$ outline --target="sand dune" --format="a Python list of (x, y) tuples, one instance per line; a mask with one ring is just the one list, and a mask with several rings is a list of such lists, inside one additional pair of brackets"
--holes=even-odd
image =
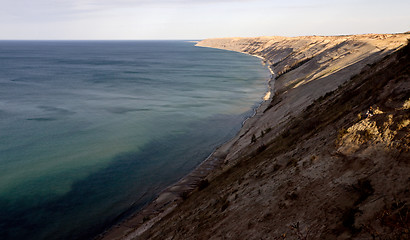
[[(245, 122), (243, 127), (236, 137), (221, 147), (195, 171), (175, 185), (164, 191), (152, 204), (125, 222), (117, 226), (104, 235), (102, 239), (349, 239), (353, 238), (362, 239), (386, 236), (404, 236), (410, 215), (404, 223), (390, 216), (399, 216), (397, 210), (408, 210), (408, 203), (409, 144), (408, 118), (409, 94), (409, 47), (403, 49), (410, 34), (368, 34), (349, 36), (328, 36), (236, 38), (208, 39), (199, 42), (196, 46), (216, 48), (241, 52), (261, 57), (273, 74), (271, 84), (272, 94), (259, 108), (255, 116)], [(375, 109), (372, 118), (366, 118), (365, 113), (371, 105)], [(379, 219), (394, 222), (396, 229), (380, 223)]]

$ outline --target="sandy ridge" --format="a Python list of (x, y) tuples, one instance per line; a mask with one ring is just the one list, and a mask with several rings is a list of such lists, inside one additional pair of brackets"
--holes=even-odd
[(268, 113), (263, 114), (268, 104), (262, 104), (255, 117), (246, 122), (237, 137), (218, 151), (224, 151), (227, 155), (225, 162), (233, 161), (246, 152), (254, 150), (247, 148), (253, 135), (260, 136), (261, 132), (269, 128), (269, 135), (274, 136), (279, 133), (282, 125), (289, 119), (296, 116), (316, 99), (328, 92), (332, 91), (358, 73), (366, 66), (379, 60), (404, 46), (407, 42), (408, 34), (367, 34), (363, 35), (335, 36), (274, 37), (242, 38), (229, 38), (207, 39), (200, 42), (196, 46), (215, 48), (241, 52), (262, 57), (276, 78), (271, 84), (274, 89), (273, 100), (280, 102), (272, 106)]
[(135, 239), (153, 226), (179, 205), (188, 193), (195, 189), (202, 179), (212, 180), (222, 172), (234, 165), (240, 157), (258, 149), (264, 143), (250, 144), (254, 136), (259, 137), (263, 136), (268, 141), (278, 135), (285, 124), (315, 100), (326, 93), (335, 89), (366, 66), (395, 51), (406, 44), (408, 35), (402, 34), (389, 34), (371, 35), (342, 36), (320, 37), (322, 36), (298, 37), (293, 38), (287, 37), (231, 38), (201, 40), (196, 46), (208, 47), (240, 52), (260, 57), (270, 69), (274, 79), (270, 82), (272, 90), (274, 85), (274, 92), (267, 100), (273, 100), (263, 102), (256, 112), (255, 116), (247, 121), (236, 137), (216, 150), (210, 157), (193, 172), (179, 182), (163, 191), (157, 199), (141, 211), (101, 236), (100, 239)]

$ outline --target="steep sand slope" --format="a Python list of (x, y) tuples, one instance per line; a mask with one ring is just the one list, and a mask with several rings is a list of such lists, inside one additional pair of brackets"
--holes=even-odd
[[(277, 37), (215, 39), (200, 41), (197, 46), (211, 47), (242, 52), (262, 57), (274, 75), (272, 99), (264, 102), (258, 110), (256, 116), (246, 122), (240, 132), (233, 140), (219, 148), (208, 161), (187, 177), (165, 191), (151, 204), (141, 212), (108, 232), (102, 238), (107, 239), (285, 239), (284, 234), (290, 239), (300, 239), (307, 234), (314, 239), (345, 239), (385, 228), (374, 223), (376, 216), (384, 208), (392, 213), (398, 209), (408, 209), (403, 201), (408, 200), (409, 173), (408, 156), (409, 90), (408, 59), (394, 55), (374, 64), (405, 45), (410, 35), (398, 34), (394, 35), (372, 35), (325, 37), (299, 37), (295, 38)], [(377, 108), (375, 117), (358, 119), (372, 104)], [(392, 208), (393, 196), (396, 196), (397, 207)], [(192, 192), (195, 182), (200, 185)], [(394, 218), (394, 224), (400, 225)], [(397, 81), (396, 72), (400, 76)]]
[(241, 52), (262, 57), (276, 78), (271, 84), (274, 91), (271, 109), (268, 114), (262, 114), (265, 110), (266, 104), (262, 106), (257, 117), (248, 121), (236, 139), (222, 149), (227, 155), (227, 160), (234, 159), (244, 154), (241, 150), (247, 145), (253, 135), (258, 136), (263, 131), (270, 128), (270, 135), (275, 135), (290, 118), (298, 115), (302, 110), (316, 99), (328, 92), (333, 90), (359, 72), (363, 67), (376, 61), (404, 46), (410, 36), (406, 34), (388, 34), (378, 35), (371, 34), (367, 35), (336, 36), (326, 37), (318, 36), (296, 37), (274, 37), (209, 39), (199, 42), (197, 46), (217, 48)]
[[(200, 188), (194, 192), (175, 210), (137, 239), (409, 239), (410, 215), (409, 210), (410, 188), (410, 46), (368, 67), (334, 91), (318, 99), (283, 125), (283, 132), (277, 137), (270, 139), (268, 135), (258, 137), (251, 145), (260, 145), (256, 151), (250, 150), (237, 159), (235, 164), (210, 181), (209, 186)], [(374, 109), (373, 116), (365, 116), (371, 105)], [(274, 106), (265, 113), (273, 112)]]

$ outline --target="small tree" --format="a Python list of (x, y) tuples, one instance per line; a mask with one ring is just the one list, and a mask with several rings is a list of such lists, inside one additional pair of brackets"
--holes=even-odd
[(252, 143), (256, 142), (256, 138), (255, 134), (253, 134), (251, 139), (251, 143)]

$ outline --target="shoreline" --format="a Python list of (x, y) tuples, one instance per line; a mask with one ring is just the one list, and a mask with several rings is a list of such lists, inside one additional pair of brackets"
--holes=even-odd
[[(409, 239), (405, 224), (392, 228), (390, 223), (399, 223), (402, 210), (406, 211), (410, 197), (408, 193), (409, 151), (410, 147), (404, 139), (409, 137), (408, 120), (409, 99), (408, 70), (410, 53), (409, 46), (392, 54), (377, 54), (378, 58), (367, 57), (365, 61), (353, 64), (360, 70), (352, 72), (352, 66), (343, 51), (349, 46), (348, 52), (361, 51), (352, 61), (368, 56), (368, 49), (354, 43), (346, 42), (317, 57), (305, 65), (299, 64), (291, 71), (276, 79), (275, 96), (267, 111), (256, 121), (248, 121), (245, 126), (251, 126), (251, 130), (243, 135), (231, 148), (226, 159), (229, 164), (210, 182), (208, 187), (204, 186), (195, 191), (179, 206), (135, 239), (281, 239), (285, 236), (292, 239), (309, 238), (332, 239), (368, 239), (375, 235), (365, 229), (366, 225), (377, 230), (380, 237)], [(291, 85), (287, 94), (280, 85), (284, 80), (295, 81), (295, 75), (308, 67), (315, 72), (321, 72), (324, 65), (330, 70), (342, 62), (347, 69), (343, 74), (334, 74), (325, 81), (332, 84), (331, 93), (320, 78), (306, 85)], [(283, 118), (288, 114), (282, 108), (298, 111), (297, 115), (290, 116), (285, 123), (278, 127), (277, 115)], [(377, 107), (372, 117), (357, 118), (369, 110), (369, 106)], [(301, 105), (292, 105), (304, 95), (312, 96), (313, 100), (302, 99)], [(328, 65), (323, 60), (329, 57), (342, 57)], [(371, 133), (370, 137), (362, 139), (363, 129)], [(388, 214), (387, 222), (379, 220), (383, 214)], [(313, 88), (323, 95), (315, 95)], [(255, 42), (250, 42), (248, 46), (256, 46)], [(403, 126), (398, 132), (398, 125)], [(267, 127), (272, 129), (266, 133)]]
[(280, 135), (289, 122), (300, 114), (316, 100), (333, 91), (367, 67), (403, 46), (407, 40), (406, 35), (351, 35), (349, 36), (327, 37), (298, 37), (292, 38), (282, 37), (236, 38), (214, 39), (206, 39), (197, 44), (201, 47), (205, 47), (238, 52), (261, 58), (271, 73), (271, 77), (268, 82), (270, 95), (268, 100), (261, 101), (260, 105), (256, 107), (253, 115), (244, 121), (241, 128), (233, 138), (220, 146), (194, 170), (186, 176), (160, 193), (155, 200), (123, 222), (115, 226), (99, 239), (132, 239), (143, 234), (176, 208), (191, 194), (197, 193), (201, 195), (200, 189), (196, 190), (201, 180), (206, 178), (208, 184), (226, 171), (228, 171), (245, 156), (252, 154), (257, 154), (260, 149), (265, 149), (272, 139)]
[[(266, 80), (267, 86), (267, 90), (265, 94), (261, 96), (260, 100), (251, 110), (253, 113), (242, 122), (241, 127), (233, 137), (215, 148), (197, 167), (176, 182), (167, 187), (160, 192), (157, 197), (139, 210), (133, 213), (118, 223), (113, 225), (100, 234), (93, 239), (95, 240), (132, 239), (142, 234), (158, 221), (159, 221), (183, 202), (186, 197), (197, 189), (203, 180), (209, 181), (207, 177), (213, 178), (224, 163), (226, 155), (222, 149), (228, 145), (233, 143), (243, 130), (245, 130), (247, 121), (256, 117), (259, 112), (263, 112), (267, 107), (266, 103), (269, 104), (272, 97), (273, 86), (275, 74), (265, 58), (264, 57), (243, 52), (221, 49), (225, 51), (230, 51), (244, 54), (262, 59), (262, 65), (268, 68), (270, 75)], [(199, 48), (204, 46), (195, 46)]]

